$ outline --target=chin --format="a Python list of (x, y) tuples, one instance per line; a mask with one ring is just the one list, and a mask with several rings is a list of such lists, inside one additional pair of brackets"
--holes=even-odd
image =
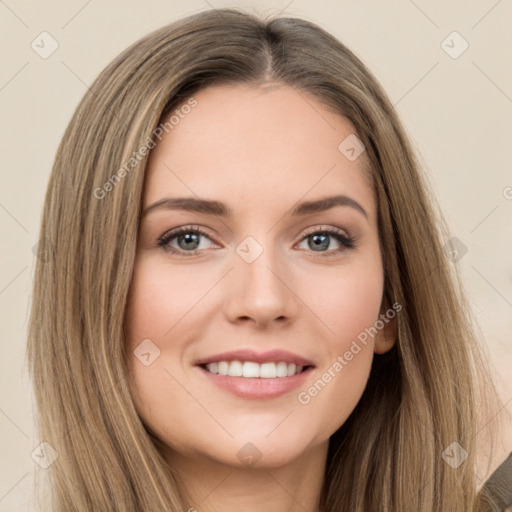
[(307, 455), (311, 445), (311, 440), (307, 439), (298, 431), (296, 436), (290, 429), (283, 428), (282, 432), (275, 432), (266, 437), (267, 433), (253, 436), (249, 435), (237, 436), (235, 440), (230, 440), (229, 445), (220, 453), (215, 454), (221, 459), (222, 463), (240, 468), (252, 468), (256, 469), (271, 468), (279, 468), (290, 464), (298, 460)]

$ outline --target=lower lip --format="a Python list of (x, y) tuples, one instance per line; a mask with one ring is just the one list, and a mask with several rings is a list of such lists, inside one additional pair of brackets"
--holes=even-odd
[(268, 378), (256, 378), (234, 377), (226, 376), (212, 373), (202, 367), (198, 367), (201, 372), (213, 383), (222, 389), (229, 391), (235, 395), (243, 398), (260, 399), (265, 399), (277, 397), (289, 392), (303, 384), (311, 372), (314, 368), (310, 367), (299, 374), (290, 377)]

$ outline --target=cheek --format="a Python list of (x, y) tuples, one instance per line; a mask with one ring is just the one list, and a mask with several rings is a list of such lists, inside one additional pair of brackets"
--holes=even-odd
[(373, 358), (374, 341), (369, 332), (379, 317), (383, 288), (383, 273), (378, 257), (371, 257), (363, 260), (357, 264), (338, 269), (330, 276), (320, 272), (311, 282), (315, 282), (315, 292), (308, 295), (313, 298), (311, 308), (329, 329), (322, 328), (323, 335), (321, 340), (326, 356), (313, 383), (308, 387), (300, 390), (298, 401), (311, 417), (326, 418), (322, 424), (322, 431), (325, 436), (330, 435), (342, 425), (356, 406), (367, 384)]
[(183, 268), (178, 266), (175, 268), (158, 261), (141, 258), (135, 268), (127, 307), (126, 324), (129, 342), (136, 345), (146, 338), (153, 336), (157, 344), (163, 343), (164, 339), (170, 335), (169, 331), (183, 318), (204, 292), (200, 287), (194, 285), (194, 277)]
[[(180, 321), (191, 307), (189, 303), (194, 299), (194, 293), (190, 294), (189, 302), (186, 291), (191, 289), (183, 272), (163, 267), (160, 262), (142, 258), (136, 262), (126, 309), (125, 326), (130, 389), (137, 410), (143, 421), (159, 439), (166, 439), (166, 428), (170, 425), (178, 425), (179, 435), (185, 438), (188, 433), (179, 430), (181, 413), (188, 407), (185, 394), (180, 392), (180, 387), (172, 376), (174, 372), (173, 365), (183, 352), (179, 336), (175, 336), (171, 345), (167, 340), (170, 335), (181, 327)], [(133, 352), (140, 354), (150, 353), (145, 365), (143, 355), (140, 360)], [(169, 407), (169, 396), (173, 396), (173, 407)]]
[(334, 332), (333, 337), (339, 350), (343, 350), (348, 342), (354, 339), (375, 323), (378, 318), (382, 297), (382, 289), (379, 279), (370, 279), (366, 281), (355, 276), (350, 276), (344, 283), (344, 287), (331, 297), (331, 327)]
[[(354, 263), (335, 269), (331, 272), (325, 272), (325, 269), (314, 269), (303, 283), (303, 295), (312, 298), (308, 302), (318, 318), (329, 329), (322, 329), (325, 339), (331, 347), (339, 351), (345, 351), (352, 340), (375, 323), (379, 315), (383, 292), (383, 272), (377, 252), (364, 258), (354, 258)], [(372, 342), (372, 338), (367, 341)]]

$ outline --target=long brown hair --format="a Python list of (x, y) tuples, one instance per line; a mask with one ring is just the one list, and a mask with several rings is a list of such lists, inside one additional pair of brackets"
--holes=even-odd
[[(331, 438), (321, 506), (323, 511), (392, 512), (472, 511), (477, 509), (477, 436), (482, 425), (477, 408), (498, 401), (491, 386), (486, 387), (489, 375), (456, 268), (442, 250), (450, 234), (405, 132), (386, 93), (363, 63), (342, 43), (312, 22), (291, 18), (260, 19), (235, 9), (222, 9), (199, 13), (157, 30), (132, 45), (103, 70), (79, 104), (58, 148), (46, 195), (41, 227), (40, 254), (36, 265), (27, 352), (38, 410), (38, 434), (59, 456), (45, 471), (50, 480), (52, 512), (101, 510), (150, 511), (187, 510), (190, 505), (176, 473), (162, 455), (158, 444), (139, 417), (130, 396), (128, 367), (123, 328), (126, 302), (133, 269), (147, 153), (141, 156), (140, 147), (154, 147), (154, 130), (177, 107), (209, 84), (277, 82), (291, 86), (300, 94), (307, 93), (351, 121), (366, 149), (365, 156), (378, 204), (379, 233), (385, 277), (385, 302), (404, 306), (397, 318), (397, 342), (390, 352), (376, 356), (364, 395), (346, 422)], [(455, 469), (441, 455), (454, 442), (467, 451), (467, 459)]]

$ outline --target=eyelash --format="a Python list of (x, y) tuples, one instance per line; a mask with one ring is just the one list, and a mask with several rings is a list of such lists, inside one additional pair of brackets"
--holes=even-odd
[[(180, 235), (193, 233), (202, 235), (210, 239), (209, 234), (199, 226), (185, 226), (169, 232), (165, 233), (158, 239), (157, 243), (164, 251), (181, 256), (192, 256), (200, 254), (203, 250), (199, 249), (192, 251), (187, 251), (179, 250), (169, 245), (169, 242)], [(332, 228), (327, 229), (315, 228), (306, 232), (300, 242), (301, 242), (309, 236), (316, 234), (326, 234), (333, 237), (341, 244), (341, 248), (333, 250), (319, 252), (315, 257), (330, 257), (338, 254), (344, 251), (350, 250), (356, 247), (354, 238), (344, 235), (342, 231)], [(308, 251), (313, 253), (316, 251)]]

